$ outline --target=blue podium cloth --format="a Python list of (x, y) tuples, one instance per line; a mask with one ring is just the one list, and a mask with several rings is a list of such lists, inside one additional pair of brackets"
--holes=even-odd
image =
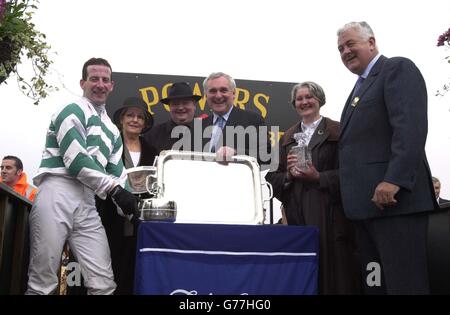
[(138, 236), (135, 282), (135, 294), (175, 295), (180, 294), (203, 295), (238, 295), (242, 294), (261, 295), (317, 294), (318, 254), (319, 243), (318, 229), (314, 227), (284, 226), (277, 225), (265, 226), (233, 225), (186, 224), (151, 222), (144, 222), (139, 225)]

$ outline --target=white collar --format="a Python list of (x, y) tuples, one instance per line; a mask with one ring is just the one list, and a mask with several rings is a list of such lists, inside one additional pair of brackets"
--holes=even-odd
[(301, 124), (301, 128), (303, 132), (308, 129), (311, 130), (315, 130), (320, 123), (323, 117), (321, 115), (317, 120), (310, 124), (305, 124), (302, 120)]
[(219, 115), (214, 112), (213, 113), (213, 124), (215, 124), (218, 117), (220, 116), (225, 119), (225, 121), (226, 123), (230, 115), (232, 110), (233, 110), (234, 105), (232, 106), (231, 106), (227, 113), (226, 113), (223, 115)]

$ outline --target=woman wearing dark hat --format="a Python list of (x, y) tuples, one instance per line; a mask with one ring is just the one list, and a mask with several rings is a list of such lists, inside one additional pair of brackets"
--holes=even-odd
[(146, 165), (153, 165), (153, 161), (155, 157), (155, 151), (153, 147), (148, 145), (144, 145), (144, 142), (142, 136), (145, 132), (151, 129), (153, 125), (153, 118), (149, 112), (146, 103), (141, 98), (135, 97), (130, 97), (125, 100), (122, 106), (114, 112), (113, 120), (120, 130), (121, 131), (124, 148), (122, 157), (125, 167), (128, 168)]
[[(118, 214), (115, 206), (109, 198), (104, 201), (97, 198), (97, 207), (107, 234), (111, 252), (112, 266), (117, 286), (115, 293), (119, 295), (128, 294), (133, 294), (133, 289), (136, 249), (136, 226), (125, 217)], [(126, 168), (152, 165), (156, 154), (155, 150), (152, 146), (145, 144), (141, 135), (152, 127), (153, 123), (153, 119), (148, 111), (146, 103), (142, 99), (135, 97), (130, 97), (125, 100), (120, 108), (116, 110), (113, 116), (113, 120), (120, 130), (124, 146), (122, 157), (123, 162)]]
[[(313, 225), (319, 227), (320, 243), (319, 268), (319, 294), (359, 294), (359, 269), (356, 257), (352, 223), (345, 217), (341, 203), (338, 172), (338, 155), (339, 123), (320, 115), (320, 107), (325, 104), (325, 93), (318, 83), (310, 82), (304, 82), (294, 86), (291, 95), (291, 102), (299, 117), (299, 121), (286, 131), (280, 142), (280, 151), (279, 166), (277, 171), (269, 173), (266, 178), (273, 186), (274, 194), (282, 203), (284, 207), (288, 225)], [(297, 155), (290, 153), (292, 147), (297, 144), (294, 138), (294, 133), (302, 137), (311, 151), (312, 161), (306, 169), (299, 167), (297, 163)]]

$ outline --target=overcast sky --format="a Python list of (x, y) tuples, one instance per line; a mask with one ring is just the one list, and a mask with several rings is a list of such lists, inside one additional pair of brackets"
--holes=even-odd
[(0, 156), (11, 154), (21, 157), (27, 173), (32, 177), (37, 171), (50, 117), (57, 107), (81, 94), (79, 84), (82, 64), (92, 56), (109, 59), (114, 71), (142, 73), (205, 76), (212, 72), (223, 71), (238, 79), (296, 82), (311, 80), (320, 83), (326, 92), (327, 103), (321, 110), (323, 115), (338, 120), (344, 104), (357, 78), (342, 65), (337, 49), (336, 30), (349, 21), (367, 21), (374, 30), (380, 52), (387, 56), (406, 56), (416, 63), (426, 80), (429, 96), (427, 152), (432, 171), (443, 182), (442, 195), (450, 198), (450, 127), (450, 93), (442, 97), (434, 96), (437, 89), (450, 80), (450, 65), (443, 59), (450, 51), (436, 45), (437, 37), (450, 27), (450, 0), (418, 1), (383, 1), (270, 0), (229, 0), (225, 1), (207, 0), (136, 0), (122, 1), (100, 0), (42, 0), (34, 20), (52, 46), (54, 64), (50, 82), (61, 87), (61, 91), (53, 93), (38, 106), (20, 94), (14, 76), (0, 86), (1, 113), (0, 134)]

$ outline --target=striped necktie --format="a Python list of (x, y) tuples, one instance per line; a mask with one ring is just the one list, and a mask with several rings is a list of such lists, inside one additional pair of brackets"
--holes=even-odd
[(213, 136), (212, 137), (211, 144), (212, 142), (211, 148), (211, 152), (215, 152), (217, 148), (216, 147), (217, 143), (219, 140), (222, 134), (222, 131), (225, 125), (226, 121), (222, 116), (217, 116), (216, 120), (214, 125), (217, 127)]

